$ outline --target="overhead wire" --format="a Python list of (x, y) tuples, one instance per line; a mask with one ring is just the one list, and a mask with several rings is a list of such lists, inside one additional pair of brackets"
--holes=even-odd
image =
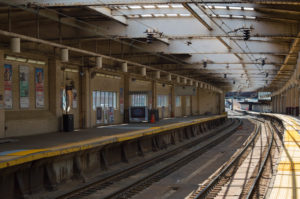
[[(234, 32), (230, 26), (220, 18), (218, 19), (221, 21), (221, 25), (220, 25), (214, 20), (210, 18), (206, 12), (203, 13), (208, 16), (215, 25), (219, 28), (226, 34), (231, 38), (229, 34), (227, 33), (230, 32)], [(233, 40), (236, 45), (241, 49), (243, 53), (245, 53), (248, 58), (253, 62), (255, 63), (256, 62), (237, 42)], [(211, 12), (216, 16), (218, 15), (208, 6), (207, 5), (203, 0), (201, 0), (202, 4), (205, 5), (206, 5), (207, 9)], [(199, 5), (199, 3), (194, 1), (195, 0), (190, 0), (201, 10), (202, 10)], [(225, 31), (224, 27), (223, 29), (222, 26), (223, 25), (227, 28), (228, 28), (229, 31)], [(255, 65), (259, 71), (261, 70), (256, 64)], [(248, 46), (249, 50), (250, 49), (248, 45), (247, 44), (246, 47)], [(248, 80), (249, 82), (249, 78), (248, 76)]]

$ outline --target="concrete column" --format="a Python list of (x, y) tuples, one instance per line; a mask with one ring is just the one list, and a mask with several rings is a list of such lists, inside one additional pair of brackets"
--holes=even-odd
[(171, 117), (175, 117), (176, 102), (175, 89), (175, 85), (172, 85), (171, 90)]
[(82, 93), (81, 91), (82, 97), (82, 112), (83, 124), (83, 128), (89, 128), (92, 126), (91, 121), (92, 104), (93, 102), (91, 90), (91, 72), (88, 68), (84, 70), (84, 73), (82, 79)]
[(276, 98), (274, 95), (272, 98), (271, 104), (272, 112), (275, 112), (275, 102)]
[(288, 115), (292, 114), (291, 113), (292, 99), (291, 95), (292, 97), (292, 89), (289, 88), (288, 90), (287, 101)]
[[(276, 113), (277, 111), (277, 96), (275, 96), (272, 98), (273, 106), (274, 109), (272, 109), (272, 112)], [(274, 98), (274, 102), (273, 100)]]
[(157, 109), (157, 81), (153, 80), (152, 83), (152, 107), (153, 109)]
[(221, 97), (220, 101), (221, 99), (220, 104), (220, 110), (221, 108), (220, 113), (224, 113), (225, 111), (225, 94), (223, 91), (220, 95)]
[(198, 87), (196, 89), (197, 93), (196, 91), (197, 99), (197, 114), (200, 115), (200, 99), (201, 101), (200, 92), (200, 86), (198, 83)]
[(277, 97), (278, 98), (277, 101), (277, 113), (281, 113), (281, 94), (277, 95)]
[(281, 104), (282, 108), (281, 109), (281, 113), (284, 113), (282, 114), (286, 113), (286, 95), (285, 97), (286, 93), (285, 90), (282, 94), (281, 99)]
[(296, 114), (295, 111), (295, 87), (292, 87), (291, 90), (291, 115), (295, 115)]
[(48, 61), (48, 66), (49, 84), (49, 97), (50, 95), (49, 102), (49, 108), (51, 113), (53, 113), (58, 119), (60, 125), (61, 123), (62, 112), (61, 103), (61, 89), (63, 89), (62, 80), (61, 61), (54, 58), (50, 58)]
[(276, 113), (280, 113), (280, 95), (276, 95)]
[(4, 55), (3, 51), (0, 50), (0, 82), (1, 82), (0, 85), (0, 138), (5, 137), (5, 112), (3, 107), (4, 105), (4, 82), (3, 84), (4, 80)]
[(129, 76), (126, 72), (124, 75), (124, 100), (123, 98), (124, 102), (124, 113), (123, 122), (129, 122), (129, 114), (128, 110), (129, 112), (130, 100), (129, 96), (130, 86), (130, 79), (131, 81), (130, 74)]
[(295, 115), (298, 116), (299, 116), (299, 89), (297, 84), (295, 87)]
[(278, 108), (279, 110), (278, 103), (279, 97), (277, 94), (275, 97), (275, 111), (273, 112), (278, 113)]
[(289, 115), (292, 115), (292, 111), (293, 101), (293, 90), (291, 87), (289, 90)]
[(289, 110), (290, 102), (289, 104), (290, 99), (290, 95), (289, 88), (286, 92), (285, 98), (285, 102), (286, 108), (285, 106), (286, 112), (284, 113), (289, 114)]

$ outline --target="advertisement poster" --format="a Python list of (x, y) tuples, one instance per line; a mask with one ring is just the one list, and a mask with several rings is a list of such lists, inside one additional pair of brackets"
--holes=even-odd
[(35, 80), (36, 102), (36, 108), (43, 108), (44, 106), (44, 73), (43, 68), (35, 68)]
[(29, 68), (26, 66), (19, 66), (19, 71), (20, 89), (20, 108), (29, 108)]
[(4, 67), (4, 108), (8, 109), (12, 109), (12, 66), (8, 64), (5, 64)]
[(102, 107), (97, 107), (96, 112), (96, 122), (97, 124), (101, 123), (102, 119)]
[(119, 101), (120, 107), (120, 113), (123, 114), (124, 112), (124, 93), (123, 88), (120, 88), (120, 97)]
[(76, 109), (77, 107), (77, 90), (75, 89), (71, 90), (73, 91), (73, 104), (72, 105), (73, 109)]
[(73, 105), (73, 91), (71, 89), (67, 89), (67, 114), (71, 109), (71, 108)]
[(67, 105), (66, 96), (66, 91), (62, 86), (61, 91), (61, 106), (63, 111), (66, 112)]

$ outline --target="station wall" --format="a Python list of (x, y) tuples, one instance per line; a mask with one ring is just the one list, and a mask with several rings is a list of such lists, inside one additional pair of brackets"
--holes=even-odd
[[(176, 101), (174, 91), (175, 84), (162, 79), (156, 79), (151, 77), (117, 71), (112, 72), (104, 69), (96, 69), (82, 68), (79, 62), (62, 63), (58, 58), (43, 55), (26, 53), (14, 54), (4, 50), (0, 50), (0, 82), (0, 137), (7, 137), (22, 136), (60, 131), (62, 130), (62, 116), (67, 112), (74, 115), (74, 127), (77, 129), (95, 127), (101, 125), (123, 123), (125, 119), (124, 114), (132, 104), (130, 95), (136, 93), (143, 93), (148, 96), (147, 103), (147, 107), (159, 109), (159, 118), (174, 117), (178, 117), (202, 114), (219, 114), (223, 112), (221, 107), (217, 105), (220, 101), (220, 95), (215, 92), (198, 87), (195, 96), (180, 96), (181, 100), (180, 106), (175, 106)], [(97, 119), (98, 110), (96, 105), (94, 96), (95, 92), (104, 92), (115, 93), (116, 106), (113, 109), (113, 120), (104, 123), (104, 117), (108, 110), (112, 111), (106, 107), (102, 107), (101, 112), (101, 120)], [(29, 108), (20, 108), (20, 66), (27, 66), (29, 70)], [(12, 67), (12, 108), (4, 108), (4, 65), (9, 63)], [(36, 68), (42, 68), (44, 76), (44, 85), (43, 89), (44, 97), (44, 103), (43, 107), (36, 108)], [(17, 61), (13, 61), (5, 59), (5, 55), (16, 56), (28, 59), (35, 59), (44, 62), (44, 65)], [(68, 91), (65, 87), (71, 87), (72, 99), (72, 104), (64, 108), (63, 97), (64, 91), (68, 96)], [(167, 101), (164, 107), (158, 104), (158, 96), (166, 96)]]

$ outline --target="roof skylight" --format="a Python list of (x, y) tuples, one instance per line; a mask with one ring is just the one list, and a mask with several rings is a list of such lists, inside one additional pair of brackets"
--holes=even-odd
[(169, 14), (165, 14), (169, 17), (175, 17), (179, 15), (171, 13)]
[(229, 7), (229, 9), (236, 10), (241, 10), (243, 8), (239, 7)]
[(144, 5), (143, 8), (148, 9), (154, 9), (156, 7), (153, 5)]
[(164, 14), (154, 14), (155, 17), (164, 17), (166, 15)]
[(128, 6), (130, 9), (141, 9), (142, 7), (138, 5), (132, 5)]
[(171, 7), (174, 8), (183, 8), (183, 5), (179, 4), (171, 4)]
[(188, 13), (186, 14), (178, 14), (183, 17), (188, 17), (192, 15)]
[(169, 5), (165, 4), (161, 4), (156, 6), (159, 8), (169, 8)]
[(152, 14), (142, 14), (141, 17), (152, 17)]
[(255, 8), (245, 7), (242, 9), (249, 11), (253, 11), (254, 9)]

